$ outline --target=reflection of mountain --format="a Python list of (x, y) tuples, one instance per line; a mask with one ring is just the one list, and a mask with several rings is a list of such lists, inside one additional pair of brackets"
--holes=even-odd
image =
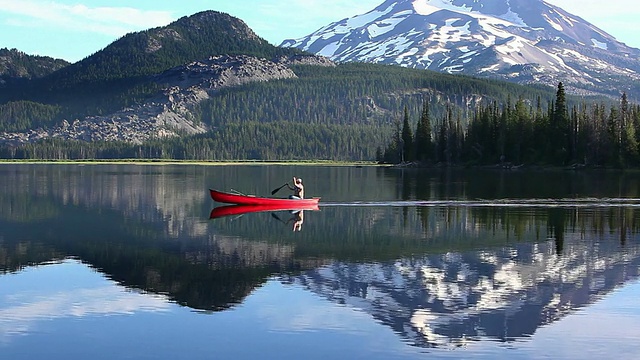
[(640, 277), (640, 243), (636, 241), (620, 249), (619, 233), (584, 237), (578, 232), (566, 237), (564, 253), (560, 256), (556, 254), (554, 242), (517, 244), (506, 248), (410, 257), (393, 262), (356, 264), (339, 262), (285, 280), (296, 282), (333, 301), (366, 311), (374, 318), (390, 327), (419, 346), (430, 347), (462, 346), (466, 341), (486, 338), (509, 341), (532, 335), (538, 328), (561, 318), (581, 307), (591, 304), (621, 284)]
[[(497, 335), (500, 315), (515, 333), (531, 333), (550, 316), (562, 316), (549, 304), (587, 303), (594, 300), (589, 293), (585, 301), (571, 298), (593, 287), (576, 286), (580, 281), (598, 283), (598, 276), (611, 276), (613, 264), (636, 263), (634, 235), (639, 232), (638, 210), (624, 207), (582, 208), (523, 208), (456, 206), (342, 206), (363, 199), (382, 202), (387, 200), (505, 198), (523, 196), (560, 197), (575, 193), (604, 197), (623, 196), (638, 197), (634, 190), (600, 175), (527, 175), (492, 173), (465, 175), (400, 169), (305, 167), (299, 174), (306, 179), (329, 179), (317, 184), (316, 193), (327, 199), (321, 210), (305, 214), (304, 230), (296, 233), (267, 213), (250, 214), (239, 219), (208, 219), (212, 204), (206, 189), (214, 182), (224, 188), (237, 186), (251, 193), (261, 193), (254, 187), (282, 180), (282, 168), (246, 167), (146, 166), (7, 165), (0, 168), (0, 273), (69, 257), (77, 258), (127, 287), (165, 295), (171, 300), (198, 310), (223, 310), (243, 301), (245, 297), (275, 274), (294, 274), (337, 261), (337, 265), (312, 271), (300, 278), (328, 297), (358, 304), (405, 336), (422, 338), (424, 332), (457, 338), (487, 335), (508, 339)], [(619, 242), (584, 243), (573, 238), (584, 233), (586, 239), (600, 238), (609, 233), (620, 236)], [(520, 321), (524, 308), (539, 320)], [(518, 301), (543, 303), (542, 307), (520, 306)], [(401, 312), (388, 312), (382, 304), (395, 305)], [(619, 259), (614, 245), (623, 247), (624, 260)], [(518, 250), (508, 254), (503, 249), (506, 245)], [(577, 281), (567, 282), (567, 276), (575, 274)], [(323, 289), (329, 281), (335, 292)], [(508, 305), (496, 305), (496, 299), (504, 301)], [(564, 275), (561, 279), (552, 277), (556, 272)], [(603, 273), (596, 265), (605, 262)], [(604, 292), (612, 288), (607, 281)], [(539, 280), (534, 274), (545, 274)]]

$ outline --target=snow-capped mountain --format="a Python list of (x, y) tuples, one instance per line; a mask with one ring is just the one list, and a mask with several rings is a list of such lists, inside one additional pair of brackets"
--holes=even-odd
[(631, 98), (640, 99), (640, 50), (626, 46), (604, 31), (584, 20), (542, 0), (387, 0), (372, 11), (330, 24), (303, 38), (284, 41), (281, 46), (297, 48), (324, 56), (339, 62), (357, 61), (390, 64), (454, 73), (461, 73), (487, 77), (495, 77), (522, 83), (542, 83), (554, 86), (562, 80), (568, 91), (580, 94), (605, 94), (617, 96), (625, 90)]

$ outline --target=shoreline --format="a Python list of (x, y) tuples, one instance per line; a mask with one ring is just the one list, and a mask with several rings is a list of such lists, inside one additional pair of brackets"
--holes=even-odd
[(114, 165), (118, 164), (135, 165), (191, 165), (214, 166), (245, 165), (272, 165), (323, 166), (389, 166), (387, 165), (381, 165), (375, 162), (344, 162), (328, 160), (284, 160), (272, 161), (250, 160), (213, 160), (209, 161), (199, 160), (175, 160), (153, 159), (143, 160), (145, 159), (120, 159), (100, 160), (96, 159), (90, 160), (16, 160), (0, 159), (0, 165), (15, 164), (41, 164), (64, 165)]

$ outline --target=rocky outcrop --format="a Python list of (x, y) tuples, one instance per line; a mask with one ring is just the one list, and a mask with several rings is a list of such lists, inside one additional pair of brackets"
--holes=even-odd
[(288, 66), (302, 64), (311, 65), (335, 66), (331, 61), (317, 56), (302, 55), (280, 58), (273, 61), (243, 55), (239, 56), (229, 56), (225, 55), (212, 57), (170, 69), (153, 77), (152, 81), (162, 85), (164, 90), (142, 104), (121, 110), (113, 114), (102, 116), (92, 116), (72, 121), (64, 121), (61, 125), (48, 129), (38, 129), (20, 133), (0, 133), (0, 142), (17, 145), (49, 138), (71, 139), (85, 141), (123, 141), (139, 144), (153, 138), (163, 138), (189, 134), (203, 133), (208, 130), (206, 125), (196, 120), (192, 110), (201, 102), (208, 99), (220, 89), (255, 82), (294, 78), (297, 76)]
[(310, 55), (306, 54), (297, 54), (299, 55), (287, 56), (283, 56), (275, 60), (278, 63), (288, 66), (300, 65), (323, 66), (334, 67), (337, 65), (328, 58), (323, 56)]

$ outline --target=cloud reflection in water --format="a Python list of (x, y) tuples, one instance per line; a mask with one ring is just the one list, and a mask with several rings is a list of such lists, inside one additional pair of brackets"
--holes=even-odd
[[(135, 292), (117, 285), (86, 265), (76, 260), (67, 260), (61, 263), (26, 269), (20, 273), (0, 276), (0, 342), (5, 343), (13, 336), (24, 335), (37, 330), (40, 322), (66, 318), (78, 318), (126, 315), (142, 312), (157, 312), (168, 311), (171, 305), (166, 296)], [(29, 284), (31, 288), (26, 288), (20, 284)], [(6, 293), (7, 289), (13, 289), (13, 293)]]

